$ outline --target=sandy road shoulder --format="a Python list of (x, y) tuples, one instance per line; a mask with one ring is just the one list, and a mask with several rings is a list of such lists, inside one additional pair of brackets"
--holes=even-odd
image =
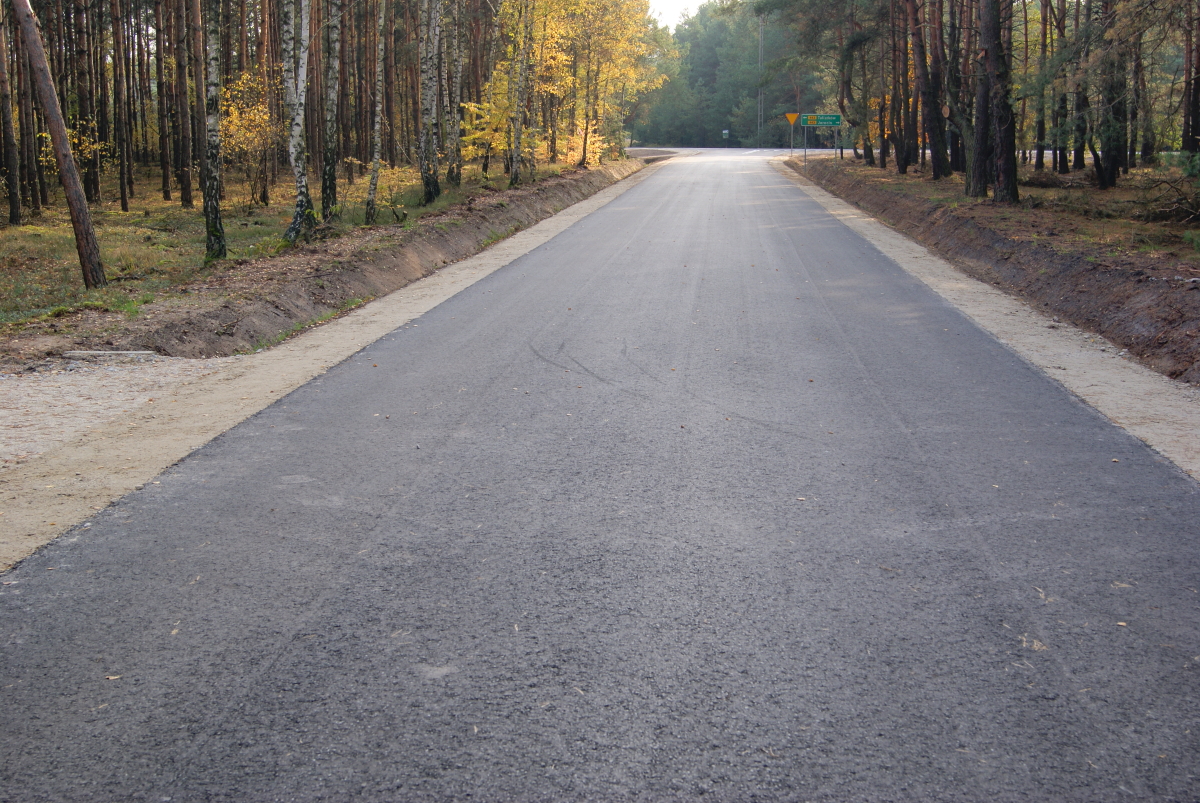
[(1194, 478), (1200, 475), (1200, 389), (1169, 379), (1137, 363), (1118, 347), (1103, 338), (1046, 316), (1030, 305), (968, 275), (914, 241), (803, 178), (778, 159), (772, 162), (776, 169), (830, 213), (912, 274), (1025, 359), (1112, 421), (1146, 443)]
[(470, 258), (461, 261), (351, 313), (302, 334), (273, 349), (247, 356), (194, 361), (159, 357), (141, 364), (82, 366), (38, 376), (7, 376), (0, 381), (0, 568), (1, 572), (121, 497), (136, 490), (188, 454), (356, 352), (548, 240), (656, 172), (658, 162)]

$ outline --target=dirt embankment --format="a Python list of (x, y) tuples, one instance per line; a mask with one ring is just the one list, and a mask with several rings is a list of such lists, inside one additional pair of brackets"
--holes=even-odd
[(392, 225), (354, 232), (344, 237), (292, 249), (279, 256), (252, 261), (238, 260), (186, 287), (178, 295), (146, 305), (136, 318), (87, 310), (32, 325), (2, 343), (0, 361), (15, 367), (72, 350), (149, 350), (163, 355), (192, 358), (226, 356), (252, 351), (310, 323), (327, 318), (362, 301), (385, 295), (548, 217), (641, 169), (645, 163), (636, 158), (587, 170), (572, 170), (527, 186), (478, 196), (441, 214), (425, 216), (411, 226)]
[[(953, 261), (972, 276), (1035, 304), (1040, 308), (1123, 347), (1153, 369), (1186, 382), (1200, 385), (1200, 278), (1150, 257), (1112, 256), (1102, 248), (1074, 247), (1067, 253), (1030, 240), (1015, 239), (999, 233), (947, 207), (860, 181), (832, 160), (812, 160), (805, 169), (797, 160), (789, 160), (788, 165), (829, 191), (873, 215)], [(1032, 209), (1028, 213), (1034, 220), (1042, 213)]]

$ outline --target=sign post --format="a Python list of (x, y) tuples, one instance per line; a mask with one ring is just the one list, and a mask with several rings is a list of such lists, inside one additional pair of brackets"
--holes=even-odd
[(805, 132), (805, 167), (807, 163), (807, 131), (808, 127), (835, 127), (839, 128), (839, 134), (842, 123), (842, 115), (838, 114), (803, 114), (799, 116)]
[(796, 122), (799, 117), (799, 113), (786, 113), (785, 116), (788, 120), (790, 125), (789, 150), (790, 152), (794, 151), (794, 127)]

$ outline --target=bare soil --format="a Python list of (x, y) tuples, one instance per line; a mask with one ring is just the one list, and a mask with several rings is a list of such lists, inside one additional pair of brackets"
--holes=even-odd
[[(1029, 197), (1026, 204), (1015, 207), (962, 198), (960, 185), (951, 180), (934, 183), (917, 175), (902, 176), (848, 160), (810, 159), (807, 168), (794, 158), (787, 165), (821, 186), (944, 256), (972, 276), (1031, 303), (1044, 312), (1099, 335), (1133, 354), (1144, 364), (1165, 375), (1195, 385), (1200, 383), (1200, 261), (1190, 246), (1179, 247), (1179, 237), (1169, 229), (1097, 213), (1096, 207), (1041, 202), (1035, 188), (1022, 187)], [(1061, 195), (1066, 188), (1056, 185), (1048, 189)]]
[(591, 169), (573, 169), (526, 186), (478, 195), (440, 214), (424, 216), (415, 223), (361, 229), (340, 238), (313, 242), (266, 259), (232, 261), (225, 269), (179, 288), (181, 292), (141, 307), (137, 316), (87, 309), (10, 328), (0, 343), (0, 373), (50, 366), (65, 352), (81, 350), (145, 350), (169, 357), (210, 358), (251, 352), (275, 343), (294, 332), (400, 288), (558, 212), (643, 167), (643, 161), (632, 159)]

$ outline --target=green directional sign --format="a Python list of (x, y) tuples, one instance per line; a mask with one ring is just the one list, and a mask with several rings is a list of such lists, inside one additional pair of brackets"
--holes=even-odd
[(800, 125), (805, 126), (813, 127), (840, 126), (842, 123), (842, 115), (838, 114), (802, 114), (800, 117)]

